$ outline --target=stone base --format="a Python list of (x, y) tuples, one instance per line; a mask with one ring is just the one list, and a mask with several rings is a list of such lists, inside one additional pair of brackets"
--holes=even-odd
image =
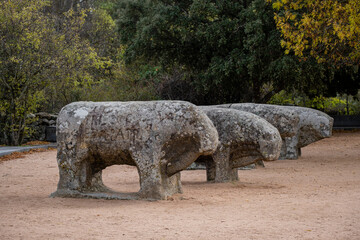
[(139, 193), (122, 193), (110, 191), (108, 192), (84, 192), (65, 190), (57, 190), (57, 191), (51, 194), (50, 197), (53, 198), (57, 197), (66, 198), (81, 198), (96, 199), (117, 200), (154, 200), (154, 201), (159, 199), (148, 199), (141, 198)]

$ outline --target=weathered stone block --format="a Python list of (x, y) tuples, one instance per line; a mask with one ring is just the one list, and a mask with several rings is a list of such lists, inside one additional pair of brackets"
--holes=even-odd
[[(78, 102), (67, 105), (61, 111), (58, 117), (57, 126), (58, 153), (57, 158), (60, 176), (57, 191), (50, 196), (99, 198), (116, 199), (164, 199), (173, 194), (181, 192), (180, 176), (179, 172), (187, 167), (201, 155), (208, 155), (214, 152), (218, 144), (218, 134), (213, 124), (206, 115), (191, 103), (179, 101), (155, 101), (151, 102)], [(111, 191), (102, 182), (101, 173), (103, 169), (114, 164), (122, 164), (133, 165), (137, 167), (140, 179), (140, 192), (132, 194), (123, 194)]]
[(283, 141), (280, 159), (297, 159), (301, 152), (301, 148), (311, 143), (319, 140), (325, 137), (331, 136), (333, 121), (331, 117), (324, 113), (313, 109), (300, 107), (284, 106), (265, 104), (243, 103), (239, 103), (233, 104), (218, 105), (220, 107), (236, 109), (253, 113), (263, 118), (276, 127), (279, 131)]
[(252, 113), (258, 116), (263, 118), (275, 127), (277, 128), (281, 136), (283, 144), (282, 145), (281, 154), (279, 159), (284, 159), (286, 155), (286, 151), (287, 151), (285, 139), (294, 137), (297, 133), (300, 119), (296, 111), (290, 108), (285, 108), (282, 106), (266, 104), (244, 103), (237, 103), (233, 104), (228, 104), (220, 105), (216, 106), (219, 107), (235, 109)]
[(223, 182), (238, 180), (238, 168), (246, 166), (261, 160), (270, 161), (278, 159), (280, 152), (282, 142), (280, 134), (278, 130), (268, 122), (252, 113), (231, 109), (218, 108), (209, 106), (211, 107), (200, 107), (213, 122), (219, 134), (219, 144), (215, 153), (207, 156), (201, 156), (196, 162), (205, 163), (207, 171), (207, 181)]
[(320, 111), (314, 109), (302, 107), (296, 107), (284, 106), (284, 108), (289, 108), (296, 112), (300, 119), (297, 132), (293, 137), (289, 137), (285, 138), (286, 153), (282, 152), (283, 158), (290, 159), (297, 159), (301, 154), (301, 148), (306, 146), (312, 143), (331, 136), (332, 134), (333, 118), (326, 114)]

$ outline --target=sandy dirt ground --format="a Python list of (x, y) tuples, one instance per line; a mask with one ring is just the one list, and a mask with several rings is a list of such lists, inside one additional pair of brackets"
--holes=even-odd
[[(353, 240), (360, 239), (360, 132), (334, 133), (332, 138), (323, 140), (304, 148), (302, 157), (298, 160), (285, 160), (266, 163), (266, 168), (239, 171), (240, 181), (222, 184), (206, 183), (205, 171), (182, 171), (183, 192), (165, 201), (150, 202), (144, 201), (49, 198), (49, 194), (57, 189), (58, 173), (55, 150), (30, 154), (23, 158), (0, 163), (0, 239), (182, 239), (310, 239), (326, 239)], [(104, 182), (113, 189), (124, 192), (136, 192), (139, 188), (137, 170), (129, 166), (113, 166), (104, 170)]]

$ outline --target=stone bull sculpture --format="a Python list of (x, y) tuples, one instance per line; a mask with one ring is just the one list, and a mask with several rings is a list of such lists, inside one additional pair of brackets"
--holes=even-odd
[(284, 106), (284, 108), (290, 108), (296, 112), (300, 119), (297, 133), (293, 137), (289, 137), (285, 138), (286, 154), (285, 158), (290, 159), (297, 159), (301, 154), (301, 148), (306, 146), (321, 139), (331, 137), (332, 133), (333, 119), (328, 115), (320, 111), (314, 109), (302, 107), (296, 107)]
[(280, 133), (283, 141), (280, 159), (297, 159), (300, 153), (301, 148), (311, 143), (326, 137), (330, 137), (332, 131), (333, 119), (326, 114), (313, 109), (300, 107), (284, 106), (265, 104), (243, 103), (238, 103), (236, 104), (230, 104), (220, 105), (220, 107), (230, 108), (250, 112), (262, 117), (276, 127)]
[(216, 107), (229, 108), (249, 112), (254, 114), (264, 119), (277, 128), (280, 134), (282, 139), (282, 143), (281, 152), (279, 159), (285, 159), (287, 150), (286, 143), (286, 138), (291, 138), (295, 136), (298, 131), (300, 118), (295, 110), (290, 108), (285, 108), (282, 106), (266, 104), (242, 103), (238, 103), (234, 104), (227, 104), (219, 105)]
[[(57, 124), (58, 152), (57, 158), (59, 169), (60, 177), (57, 189), (51, 196), (56, 197), (78, 197), (116, 199), (164, 199), (173, 194), (181, 192), (180, 171), (186, 168), (201, 155), (213, 154), (218, 144), (218, 134), (213, 124), (206, 115), (193, 104), (180, 101), (154, 101), (152, 102), (78, 102), (67, 105), (61, 111), (58, 117)], [(140, 189), (138, 193), (128, 194), (114, 192), (106, 187), (103, 183), (101, 174), (103, 169), (114, 164), (122, 164), (133, 165), (137, 167), (140, 179)]]
[(282, 141), (279, 131), (273, 126), (265, 120), (251, 113), (230, 109), (211, 107), (200, 107), (213, 122), (219, 134), (219, 144), (215, 152), (211, 155), (199, 157), (196, 162), (205, 164), (207, 172), (207, 180), (218, 182), (234, 181), (238, 180), (238, 168), (243, 167), (261, 160), (270, 161), (278, 159), (280, 152)]

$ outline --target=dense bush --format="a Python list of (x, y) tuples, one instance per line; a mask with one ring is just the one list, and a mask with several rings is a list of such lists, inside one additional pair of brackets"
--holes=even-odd
[(318, 96), (311, 98), (307, 96), (301, 96), (297, 94), (290, 94), (285, 91), (281, 91), (281, 92), (273, 96), (268, 103), (272, 104), (287, 105), (300, 106), (312, 108), (320, 110), (332, 115), (355, 115), (360, 114), (360, 100), (359, 102), (360, 93), (356, 96), (350, 96), (345, 94), (343, 95), (338, 95), (335, 97), (330, 97)]

